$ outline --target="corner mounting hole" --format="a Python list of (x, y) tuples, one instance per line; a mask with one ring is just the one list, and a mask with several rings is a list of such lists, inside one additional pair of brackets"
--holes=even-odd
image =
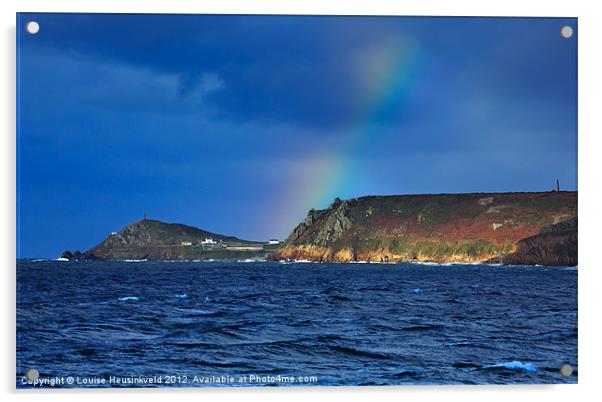
[(560, 32), (562, 37), (567, 39), (572, 37), (573, 35), (573, 29), (572, 27), (567, 25), (562, 27)]
[(26, 29), (28, 33), (32, 34), (36, 34), (38, 33), (40, 28), (39, 24), (35, 21), (31, 21), (26, 24)]
[(560, 369), (560, 374), (565, 377), (570, 377), (573, 373), (573, 367), (569, 364), (563, 364)]
[(39, 377), (39, 371), (36, 369), (29, 369), (28, 371), (27, 369), (26, 375), (25, 375), (28, 380), (33, 381), (38, 379)]

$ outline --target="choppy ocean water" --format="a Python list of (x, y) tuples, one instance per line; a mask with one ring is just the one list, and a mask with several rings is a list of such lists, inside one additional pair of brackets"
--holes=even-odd
[[(41, 378), (58, 387), (85, 386), (225, 386), (460, 384), (577, 383), (577, 268), (513, 267), (483, 265), (337, 264), (247, 262), (130, 262), (116, 261), (76, 262), (19, 260), (17, 268), (17, 388), (29, 388), (22, 375), (29, 369), (38, 369)], [(567, 362), (575, 369), (570, 377), (563, 377), (558, 369)]]

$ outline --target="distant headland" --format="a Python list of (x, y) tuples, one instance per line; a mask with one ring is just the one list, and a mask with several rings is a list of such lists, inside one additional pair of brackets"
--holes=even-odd
[(577, 192), (554, 191), (550, 192), (441, 194), (381, 196), (369, 196), (347, 200), (337, 199), (325, 210), (310, 210), (305, 218), (281, 245), (276, 241), (263, 242), (249, 241), (213, 233), (182, 224), (170, 224), (145, 218), (109, 235), (103, 242), (83, 253), (66, 251), (62, 257), (72, 259), (217, 259), (264, 258), (272, 260), (303, 260), (321, 262), (351, 262), (355, 261), (378, 262), (494, 263), (524, 265), (577, 265)]
[(144, 219), (130, 224), (118, 232), (113, 232), (104, 240), (93, 248), (82, 253), (78, 251), (65, 251), (61, 257), (73, 260), (121, 259), (179, 260), (212, 259), (231, 259), (264, 258), (280, 244), (276, 239), (265, 242), (243, 240), (238, 238), (209, 232), (195, 227), (174, 223), (167, 223), (147, 218), (145, 213)]

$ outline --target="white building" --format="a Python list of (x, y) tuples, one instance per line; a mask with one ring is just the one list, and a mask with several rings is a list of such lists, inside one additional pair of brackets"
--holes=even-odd
[(214, 245), (218, 243), (212, 238), (205, 238), (202, 242), (201, 240), (201, 244), (206, 245)]
[(191, 246), (192, 244), (192, 242), (188, 241), (182, 241), (181, 244), (183, 246)]
[(273, 245), (280, 244), (280, 241), (276, 239), (270, 239), (268, 242), (268, 244)]

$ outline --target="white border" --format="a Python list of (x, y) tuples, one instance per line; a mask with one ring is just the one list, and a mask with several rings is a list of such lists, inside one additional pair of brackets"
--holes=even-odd
[[(601, 257), (596, 254), (602, 223), (600, 217), (600, 174), (602, 170), (599, 154), (602, 131), (600, 120), (600, 86), (602, 22), (594, 1), (460, 0), (405, 1), (367, 0), (225, 0), (218, 1), (154, 0), (126, 3), (122, 0), (87, 1), (51, 0), (3, 0), (0, 4), (2, 11), (2, 95), (0, 99), (3, 129), (0, 161), (2, 168), (1, 180), (3, 195), (1, 199), (3, 222), (0, 241), (4, 290), (2, 297), (2, 361), (0, 365), (0, 380), (6, 399), (29, 400), (40, 396), (51, 401), (78, 400), (85, 396), (95, 400), (125, 399), (132, 401), (174, 399), (183, 400), (243, 398), (247, 401), (279, 400), (285, 398), (290, 401), (312, 399), (325, 401), (334, 398), (361, 400), (368, 398), (384, 399), (470, 401), (507, 401), (511, 399), (558, 401), (589, 399), (600, 394), (597, 384), (602, 358), (600, 351), (600, 316), (602, 276)], [(23, 392), (14, 390), (15, 355), (15, 52), (15, 15), (16, 11), (47, 12), (103, 12), (269, 14), (408, 15), (515, 16), (559, 16), (579, 18), (579, 211), (580, 218), (579, 239), (579, 385), (530, 386), (456, 386), (295, 388), (291, 389), (229, 389), (87, 390)]]

